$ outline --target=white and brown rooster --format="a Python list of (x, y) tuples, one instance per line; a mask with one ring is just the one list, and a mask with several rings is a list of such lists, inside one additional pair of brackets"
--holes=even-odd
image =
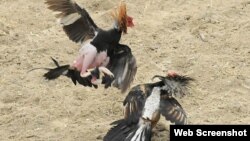
[(160, 79), (160, 81), (153, 83), (140, 84), (132, 88), (125, 99), (123, 103), (124, 107), (124, 118), (116, 121), (111, 124), (116, 125), (108, 131), (104, 138), (104, 141), (151, 141), (152, 129), (155, 127), (159, 120), (161, 115), (171, 122), (177, 124), (187, 124), (187, 117), (185, 112), (181, 105), (175, 98), (175, 96), (184, 96), (188, 91), (189, 84), (193, 79), (189, 77), (179, 75), (175, 73), (169, 73), (166, 77), (162, 76), (154, 76)]

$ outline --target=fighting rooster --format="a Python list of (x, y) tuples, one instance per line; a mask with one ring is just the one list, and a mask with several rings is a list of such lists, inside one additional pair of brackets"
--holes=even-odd
[[(109, 30), (104, 30), (98, 27), (94, 22), (86, 10), (82, 8), (76, 3), (72, 0), (46, 0), (45, 2), (48, 6), (48, 8), (56, 12), (58, 12), (56, 16), (59, 20), (63, 27), (63, 29), (71, 41), (81, 44), (81, 48), (79, 51), (79, 55), (74, 62), (70, 65), (61, 66), (54, 60), (55, 64), (57, 64), (57, 68), (48, 70), (50, 71), (44, 75), (48, 79), (54, 79), (58, 77), (62, 74), (69, 76), (75, 84), (77, 82), (84, 85), (95, 85), (97, 80), (99, 76), (98, 74), (104, 74), (105, 78), (102, 80), (105, 85), (110, 85), (112, 77), (114, 77), (116, 85), (124, 90), (131, 83), (136, 72), (136, 62), (134, 57), (131, 52), (130, 48), (128, 46), (119, 44), (120, 39), (122, 33), (127, 33), (127, 27), (132, 27), (134, 26), (132, 17), (128, 16), (126, 11), (126, 7), (125, 3), (121, 2), (120, 6), (112, 12), (112, 16), (114, 20), (114, 26)], [(89, 84), (90, 81), (93, 84)]]
[(159, 82), (143, 84), (133, 87), (125, 99), (123, 104), (124, 106), (124, 119), (119, 120), (112, 123), (115, 126), (108, 132), (104, 138), (104, 141), (151, 141), (152, 130), (156, 125), (160, 118), (160, 114), (164, 116), (166, 120), (176, 124), (187, 124), (187, 118), (186, 114), (180, 103), (173, 97), (178, 96), (183, 96), (187, 93), (188, 87), (189, 82), (193, 80), (192, 78), (178, 75), (174, 73), (165, 77), (161, 76), (156, 76), (153, 78), (159, 78), (160, 80)]

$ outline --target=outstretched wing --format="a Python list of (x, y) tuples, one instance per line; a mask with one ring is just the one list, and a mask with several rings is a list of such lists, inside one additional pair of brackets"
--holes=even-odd
[(128, 125), (137, 123), (142, 115), (143, 110), (147, 95), (146, 94), (143, 89), (141, 88), (145, 86), (143, 85), (138, 85), (134, 87), (133, 87), (125, 99), (123, 103), (124, 107), (124, 113), (125, 117), (124, 118), (127, 122)]
[(187, 118), (186, 114), (184, 110), (177, 100), (176, 99), (172, 97), (173, 98), (162, 98), (160, 102), (160, 110), (161, 114), (166, 118), (166, 120), (172, 121), (171, 122), (176, 124), (181, 125), (187, 124)]
[(155, 76), (162, 80), (162, 82), (165, 84), (161, 87), (162, 91), (161, 94), (160, 107), (160, 111), (163, 116), (165, 116), (165, 118), (173, 123), (178, 124), (186, 124), (187, 122), (187, 117), (185, 112), (181, 105), (179, 103), (173, 96), (183, 96), (187, 94), (190, 81), (191, 81), (195, 80), (189, 77), (179, 75), (175, 75), (173, 76), (169, 76), (165, 77), (159, 76)]
[(69, 39), (77, 43), (85, 41), (85, 40), (93, 38), (98, 31), (98, 27), (97, 26), (91, 18), (88, 13), (84, 8), (82, 8), (76, 3), (72, 0), (45, 0), (45, 2), (48, 6), (49, 9), (59, 13), (55, 16), (59, 18), (60, 22), (63, 26), (63, 28)]
[(109, 64), (108, 63), (107, 67), (114, 75), (115, 79), (113, 82), (113, 86), (117, 87), (117, 88), (121, 89), (122, 93), (123, 93), (129, 88), (131, 83), (133, 82), (135, 75), (137, 71), (137, 66), (135, 57), (132, 54), (131, 50), (128, 46), (120, 44), (116, 47), (115, 48), (113, 53), (111, 56)]

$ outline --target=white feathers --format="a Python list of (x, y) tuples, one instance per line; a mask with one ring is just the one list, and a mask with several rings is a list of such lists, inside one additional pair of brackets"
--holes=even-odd
[(141, 124), (139, 128), (137, 130), (135, 134), (131, 140), (132, 141), (142, 141), (140, 140), (144, 141), (145, 139), (145, 135), (142, 134), (146, 127), (144, 127), (148, 125), (144, 124)]
[[(140, 120), (138, 124), (138, 128), (132, 138), (131, 141), (143, 141), (147, 140), (144, 138), (147, 137), (146, 132), (144, 131), (150, 130), (151, 124), (150, 120), (153, 120), (154, 113), (159, 110), (160, 102), (160, 88), (158, 87), (154, 87), (152, 91), (150, 96), (147, 99), (144, 106), (142, 118)], [(126, 138), (128, 138), (134, 133), (132, 133)]]
[(152, 120), (154, 113), (159, 110), (160, 102), (160, 88), (156, 87), (154, 87), (151, 94), (147, 99), (145, 103), (145, 105), (143, 111), (143, 116), (141, 116), (145, 119), (147, 119)]
[(59, 18), (59, 23), (65, 26), (69, 25), (75, 22), (76, 21), (81, 18), (81, 17), (82, 16), (77, 13), (73, 13), (73, 14), (68, 15), (60, 19)]
[(125, 78), (128, 71), (128, 62), (126, 62), (123, 74), (121, 80), (119, 79), (121, 78), (117, 79), (121, 81), (121, 82), (119, 82), (120, 84), (123, 80), (124, 81)]
[(134, 132), (136, 133), (132, 132), (128, 135), (126, 139), (130, 138), (132, 136), (133, 134), (133, 136), (130, 141), (145, 141), (147, 136), (148, 136), (147, 133), (148, 135), (147, 131), (151, 130), (151, 122), (145, 121), (142, 119), (141, 118), (138, 124), (138, 129)]
[(114, 23), (113, 27), (116, 29), (119, 29), (119, 24), (117, 20), (115, 20)]
[(93, 33), (95, 34), (94, 38), (97, 36), (98, 32), (96, 31)]

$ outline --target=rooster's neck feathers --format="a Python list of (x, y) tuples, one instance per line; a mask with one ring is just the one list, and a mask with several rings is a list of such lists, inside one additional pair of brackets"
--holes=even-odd
[(111, 14), (115, 22), (114, 23), (114, 28), (115, 28), (122, 32), (127, 33), (127, 19), (126, 4), (122, 2), (121, 2), (120, 6), (116, 9), (115, 8)]

